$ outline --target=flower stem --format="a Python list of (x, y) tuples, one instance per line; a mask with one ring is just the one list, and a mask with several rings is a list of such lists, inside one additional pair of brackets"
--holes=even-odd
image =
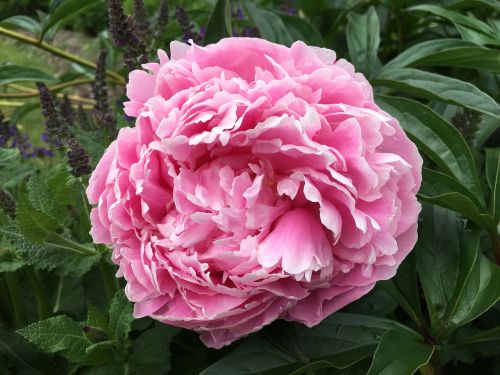
[(493, 249), (497, 265), (499, 265), (500, 267), (500, 237), (498, 234), (492, 233), (491, 232), (490, 237), (493, 247)]
[[(78, 56), (62, 50), (47, 43), (39, 40), (5, 28), (0, 26), (0, 33), (6, 36), (34, 46), (44, 50), (54, 55), (67, 60), (78, 64), (79, 65), (90, 68), (95, 70), (96, 66), (93, 62), (82, 58)], [(109, 70), (105, 73), (110, 77), (116, 79), (119, 83), (123, 85), (125, 81), (123, 77), (117, 73)]]
[(5, 277), (11, 300), (14, 316), (15, 326), (18, 328), (24, 327), (27, 321), (26, 314), (22, 297), (20, 293), (20, 289), (18, 276), (16, 272), (9, 272), (5, 273)]
[(62, 236), (56, 233), (51, 236), (47, 242), (48, 243), (56, 247), (72, 251), (80, 254), (89, 256), (98, 255), (99, 253), (95, 250), (89, 247), (80, 244)]
[(439, 362), (438, 351), (435, 349), (433, 354), (431, 358), (428, 363), (419, 368), (421, 375), (441, 375), (441, 370), (439, 366)]
[(40, 278), (38, 272), (31, 266), (26, 268), (27, 277), (29, 281), (36, 296), (37, 302), (37, 308), (39, 320), (47, 319), (51, 314), (50, 304), (48, 299), (42, 287)]

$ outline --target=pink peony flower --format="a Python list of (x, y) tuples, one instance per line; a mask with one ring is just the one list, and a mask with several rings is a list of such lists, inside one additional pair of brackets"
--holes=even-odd
[(371, 290), (377, 281), (390, 278), (416, 242), (419, 205), (415, 196), (421, 182), (421, 158), (395, 119), (375, 105), (370, 84), (345, 60), (337, 59), (334, 52), (295, 42), (290, 48), (258, 39), (230, 38), (205, 47), (172, 42), (170, 59), (159, 50), (159, 64), (153, 63), (130, 73), (125, 114), (136, 117), (136, 128), (123, 128), (105, 153), (91, 177), (87, 193), (90, 202), (97, 205), (91, 212), (93, 240), (113, 246), (113, 261), (120, 267), (117, 276), (127, 280), (126, 294), (135, 304), (134, 317), (148, 316), (168, 324), (198, 331), (205, 345), (218, 348), (259, 329), (277, 319), (295, 321), (311, 326)]

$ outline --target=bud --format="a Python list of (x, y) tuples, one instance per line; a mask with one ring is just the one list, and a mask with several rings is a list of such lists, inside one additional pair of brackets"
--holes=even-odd
[(94, 82), (92, 87), (93, 89), (94, 98), (96, 103), (94, 107), (96, 110), (106, 112), (109, 110), (108, 99), (107, 87), (106, 80), (106, 62), (107, 52), (103, 49), (100, 53), (96, 69)]
[(138, 36), (134, 26), (134, 20), (126, 16), (124, 13), (121, 0), (108, 0), (108, 12), (109, 28), (112, 39), (117, 47), (124, 49), (124, 61), (129, 68), (133, 69), (147, 60), (146, 46), (142, 39)]
[(45, 119), (45, 125), (49, 136), (54, 142), (54, 144), (59, 143), (61, 139), (69, 138), (69, 131), (65, 123), (63, 118), (59, 112), (57, 108), (56, 103), (53, 97), (47, 88), (42, 82), (37, 84), (39, 90), (41, 106), (42, 110), (42, 114)]
[(121, 0), (108, 0), (108, 16), (109, 30), (113, 41), (117, 47), (124, 48), (128, 43), (127, 39), (129, 31), (129, 27), (127, 18), (124, 13)]
[(138, 36), (144, 44), (148, 43), (150, 35), (150, 26), (146, 9), (143, 0), (133, 0), (133, 20), (132, 24), (134, 29)]
[(69, 98), (68, 95), (65, 94), (61, 103), (60, 108), (61, 115), (68, 125), (72, 126), (74, 123), (75, 117), (76, 115)]
[(161, 0), (160, 3), (159, 8), (156, 25), (155, 39), (157, 39), (161, 38), (161, 37), (165, 31), (166, 27), (168, 23), (169, 17), (168, 0)]
[(201, 44), (201, 37), (199, 33), (193, 31), (193, 26), (190, 21), (189, 17), (184, 7), (176, 5), (176, 16), (182, 31), (184, 35), (184, 41), (188, 41), (192, 39), (196, 44)]
[(68, 161), (71, 168), (71, 173), (76, 177), (80, 177), (84, 175), (89, 174), (91, 170), (89, 163), (89, 159), (88, 155), (75, 138), (70, 138), (68, 142), (69, 149), (67, 153)]
[(92, 129), (91, 124), (87, 115), (81, 104), (79, 104), (77, 111), (78, 124), (81, 130), (90, 130)]
[(103, 131), (108, 134), (109, 139), (115, 139), (117, 134), (116, 126), (116, 122), (113, 116), (109, 112), (105, 112), (93, 110), (92, 115), (98, 129)]

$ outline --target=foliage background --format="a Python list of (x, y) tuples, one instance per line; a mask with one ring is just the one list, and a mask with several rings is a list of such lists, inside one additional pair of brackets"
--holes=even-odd
[[(498, 236), (500, 212), (500, 18), (499, 0), (456, 0), (427, 2), (410, 0), (306, 0), (280, 1), (220, 0), (170, 1), (167, 27), (157, 33), (160, 0), (145, 0), (153, 38), (148, 58), (155, 59), (155, 47), (168, 48), (168, 41), (198, 35), (209, 43), (231, 34), (257, 36), (288, 45), (297, 40), (335, 50), (338, 57), (347, 58), (372, 82), (378, 104), (397, 118), (425, 158), (424, 181), (419, 197), (423, 204), (417, 246), (391, 281), (380, 282), (372, 292), (311, 329), (280, 321), (220, 351), (205, 348), (194, 333), (156, 323), (147, 318), (134, 321), (109, 258), (109, 249), (93, 245), (89, 236), (88, 205), (83, 194), (88, 175), (75, 176), (72, 146), (46, 138), (50, 121), (42, 117), (36, 82), (45, 82), (56, 99), (53, 112), (69, 126), (70, 136), (79, 144), (93, 166), (109, 142), (112, 131), (101, 123), (95, 111), (103, 99), (95, 87), (106, 87), (113, 129), (130, 124), (121, 112), (127, 68), (122, 57), (125, 51), (114, 46), (107, 29), (107, 5), (100, 0), (8, 0), (0, 2), (0, 146), (0, 374), (246, 374), (460, 374), (500, 374), (500, 241)], [(107, 51), (107, 73), (96, 65), (100, 50)], [(76, 114), (79, 104), (91, 125), (88, 129)], [(178, 7), (185, 9), (190, 23), (179, 22)], [(132, 0), (123, 4), (126, 13), (134, 16)]]

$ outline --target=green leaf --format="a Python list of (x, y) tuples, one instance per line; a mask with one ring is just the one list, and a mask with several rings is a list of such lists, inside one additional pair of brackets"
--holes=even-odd
[(485, 145), (488, 141), (490, 137), (494, 134), (496, 130), (500, 128), (500, 122), (496, 118), (489, 116), (483, 115), (480, 122), (479, 127), (475, 134), (474, 144), (476, 149), (479, 149)]
[(105, 341), (101, 341), (97, 343), (92, 344), (87, 347), (85, 352), (86, 356), (85, 360), (81, 364), (91, 365), (106, 364), (110, 362), (110, 359), (114, 359), (114, 352), (113, 354), (114, 347), (114, 343), (110, 339)]
[[(13, 272), (20, 268), (24, 266), (24, 262), (15, 252), (10, 249), (6, 248), (0, 248), (0, 273)], [(1, 247), (1, 241), (0, 244)]]
[(316, 46), (320, 47), (324, 46), (324, 41), (321, 35), (317, 29), (310, 23), (305, 19), (283, 13), (279, 13), (280, 18), (282, 19), (284, 23), (286, 28), (290, 35), (293, 41), (302, 41), (311, 46)]
[(373, 358), (373, 361), (367, 375), (390, 375), (394, 374), (403, 375), (413, 375), (418, 369), (429, 361), (434, 350), (434, 346), (424, 344), (422, 338), (414, 335), (410, 335), (406, 332), (396, 330), (392, 330), (385, 333), (382, 337)]
[(133, 319), (132, 312), (132, 305), (125, 295), (124, 291), (122, 289), (116, 293), (111, 302), (109, 312), (108, 334), (116, 341), (118, 346), (123, 349), (128, 345), (127, 342), (128, 333), (130, 332)]
[(49, 83), (58, 81), (55, 78), (48, 74), (37, 69), (18, 65), (0, 65), (0, 85), (4, 84), (20, 82), (44, 82)]
[(500, 267), (486, 259), (484, 255), (479, 254), (476, 259), (473, 267), (463, 285), (461, 289), (457, 290), (453, 300), (454, 302), (448, 316), (449, 323), (447, 328), (452, 329), (472, 321), (492, 307), (500, 298)]
[(386, 331), (397, 328), (415, 335), (412, 330), (393, 321), (369, 316), (345, 313), (335, 313), (313, 328), (297, 326), (297, 333), (306, 358), (298, 358), (290, 351), (277, 346), (262, 333), (254, 335), (247, 339), (235, 350), (202, 372), (201, 375), (213, 375), (288, 374), (307, 365), (320, 362), (321, 367), (328, 367), (345, 368), (373, 354), (380, 337)]
[(159, 375), (168, 373), (170, 369), (170, 359), (171, 355), (170, 348), (171, 343), (175, 335), (180, 331), (176, 328), (162, 324), (157, 326), (142, 333), (134, 342), (131, 355), (128, 362), (130, 374), (155, 374)]
[(497, 301), (500, 296), (497, 289), (500, 284), (500, 269), (486, 260), (483, 256), (478, 254), (480, 232), (477, 227), (467, 228), (455, 213), (446, 209), (425, 204), (420, 218), (419, 237), (415, 250), (417, 261), (417, 269), (424, 292), (431, 320), (431, 332), (442, 336), (450, 330), (475, 318)]
[(61, 358), (38, 351), (36, 347), (26, 341), (18, 334), (14, 332), (10, 332), (0, 331), (0, 363), (4, 364), (12, 370), (6, 374), (44, 375), (43, 374), (59, 375), (67, 374), (67, 370), (65, 362)]
[(489, 8), (493, 10), (500, 11), (500, 3), (496, 0), (461, 0), (453, 3), (448, 6), (448, 9), (453, 10), (460, 10), (468, 8), (472, 9), (476, 9), (479, 7), (484, 7)]
[(489, 25), (471, 16), (467, 16), (460, 13), (437, 6), (433, 5), (422, 5), (413, 6), (407, 10), (411, 11), (419, 11), (428, 12), (437, 16), (445, 18), (452, 22), (455, 25), (461, 25), (466, 27), (472, 29), (489, 36), (494, 36), (494, 32)]
[(346, 33), (350, 59), (356, 69), (364, 73), (367, 77), (371, 77), (378, 69), (381, 66), (377, 56), (378, 49), (380, 42), (380, 23), (374, 7), (370, 7), (365, 14), (349, 13)]
[(29, 264), (39, 269), (54, 270), (58, 275), (63, 276), (70, 274), (81, 276), (90, 270), (91, 267), (100, 259), (100, 255), (90, 256), (84, 255), (59, 248), (54, 245), (44, 243), (38, 244), (31, 242), (23, 236), (17, 228), (13, 227), (0, 226), (0, 233), (7, 241), (11, 243), (25, 264)]
[(45, 240), (54, 233), (58, 227), (56, 219), (35, 208), (24, 202), (19, 205), (17, 210), (16, 219), (20, 230), (26, 238), (36, 243), (39, 243)]
[(221, 39), (232, 36), (231, 13), (231, 5), (230, 0), (218, 0), (216, 4), (213, 9), (206, 27), (206, 31), (204, 39), (204, 45), (206, 45), (217, 42)]
[(492, 217), (488, 214), (483, 212), (482, 208), (477, 202), (474, 196), (457, 180), (442, 173), (425, 168), (423, 168), (423, 182), (418, 195), (421, 200), (427, 201), (458, 212), (475, 222), (489, 231), (494, 231), (496, 226)]
[(43, 181), (39, 173), (33, 173), (28, 181), (27, 186), (28, 198), (31, 204), (36, 210), (40, 211), (45, 214), (52, 217), (57, 217), (57, 213), (55, 207), (53, 196), (46, 182)]
[(397, 68), (401, 68), (421, 66), (444, 66), (461, 67), (475, 69), (482, 69), (494, 72), (500, 72), (500, 50), (478, 47), (473, 43), (457, 39), (436, 39), (416, 44), (400, 54), (384, 66), (382, 70), (384, 71)]
[(500, 119), (500, 105), (488, 95), (470, 83), (456, 79), (437, 74), (419, 70), (407, 68), (393, 69), (381, 73), (377, 78), (373, 80), (373, 84), (380, 85), (403, 91), (409, 93), (418, 97), (440, 101), (461, 106), (483, 113), (493, 116)]
[(491, 190), (490, 211), (492, 215), (496, 221), (500, 220), (500, 147), (496, 148), (489, 148), (485, 149), (486, 155), (486, 174), (487, 180)]
[(40, 110), (40, 105), (37, 101), (37, 103), (31, 103), (25, 104), (17, 108), (10, 114), (9, 118), (10, 122), (14, 123), (18, 123), (27, 115), (31, 113), (36, 110)]
[(102, 0), (66, 0), (57, 2), (57, 6), (51, 6), (51, 11), (44, 23), (40, 38), (41, 40), (50, 29), (57, 24), (63, 24), (67, 22), (76, 16), (83, 11), (97, 4), (102, 2)]
[(21, 335), (34, 344), (41, 350), (47, 353), (54, 353), (59, 352), (70, 361), (76, 363), (85, 359), (85, 351), (89, 343), (82, 333), (83, 326), (79, 323), (75, 322), (67, 316), (61, 315), (37, 322), (17, 331)]
[(477, 174), (477, 170), (470, 149), (459, 131), (452, 125), (427, 106), (409, 99), (381, 96), (377, 96), (376, 101), (383, 109), (398, 119), (401, 125), (410, 138), (416, 143), (420, 151), (438, 165), (440, 169), (461, 181), (464, 186), (472, 192), (473, 200), (479, 207), (483, 207), (481, 186)]
[(87, 323), (86, 321), (87, 326), (98, 328), (102, 330), (107, 330), (108, 324), (107, 320), (106, 315), (102, 312), (89, 301), (87, 303), (88, 314), (87, 315)]
[(3, 167), (9, 167), (13, 165), (17, 165), (20, 161), (20, 154), (18, 149), (17, 149), (0, 148), (0, 166)]
[(269, 41), (289, 46), (293, 43), (293, 39), (286, 27), (282, 19), (274, 13), (265, 9), (259, 7), (252, 2), (244, 2), (243, 4), (248, 14), (258, 29), (262, 37), (263, 38)]
[(27, 31), (35, 35), (39, 35), (41, 31), (41, 27), (40, 23), (33, 19), (27, 16), (20, 15), (11, 17), (5, 19), (0, 22), (0, 26), (9, 29), (22, 29)]

